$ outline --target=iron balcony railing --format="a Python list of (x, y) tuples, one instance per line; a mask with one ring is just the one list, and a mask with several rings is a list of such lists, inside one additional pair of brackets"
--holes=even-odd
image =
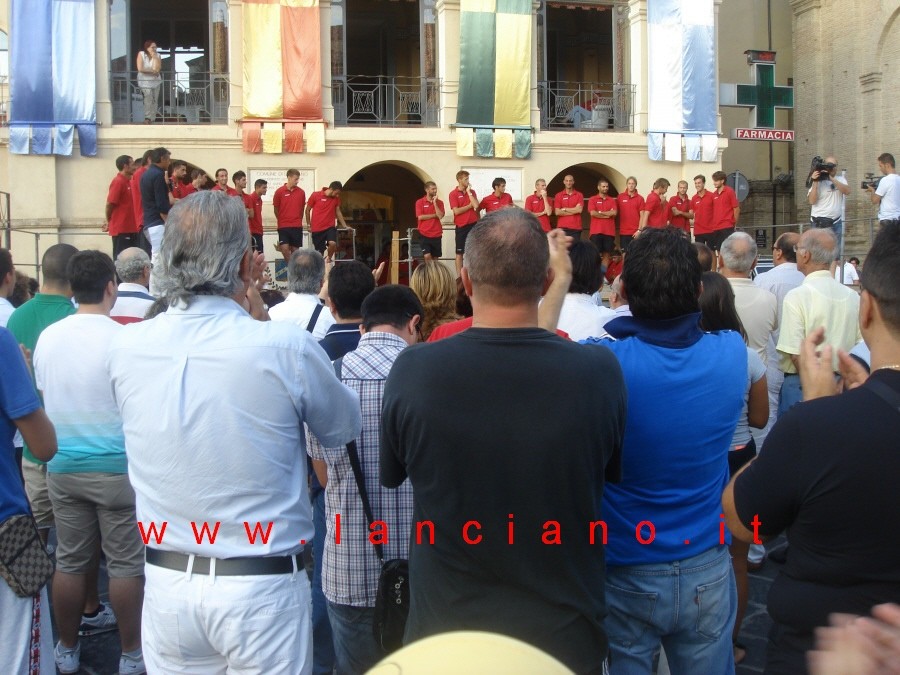
[(111, 72), (110, 89), (114, 124), (143, 124), (149, 116), (151, 123), (171, 125), (176, 124), (227, 124), (229, 97), (227, 75), (219, 73), (201, 72), (180, 73), (162, 72), (158, 85), (139, 83), (136, 71)]
[(399, 127), (412, 126), (437, 127), (440, 123), (439, 111), (440, 79), (419, 77), (365, 76), (345, 76), (332, 78), (332, 96), (336, 126), (349, 126), (353, 125)]
[(551, 130), (610, 131), (633, 131), (632, 115), (635, 92), (635, 85), (586, 82), (541, 81), (537, 84), (541, 112), (541, 128)]

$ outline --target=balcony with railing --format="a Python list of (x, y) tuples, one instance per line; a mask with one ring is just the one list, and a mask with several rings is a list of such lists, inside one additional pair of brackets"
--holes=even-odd
[(332, 78), (332, 100), (334, 108), (335, 126), (366, 126), (407, 127), (411, 126), (436, 127), (440, 125), (440, 78), (375, 76), (346, 76)]
[(635, 92), (635, 85), (582, 82), (542, 81), (538, 84), (538, 93), (541, 112), (541, 128), (547, 130), (606, 131), (629, 132), (633, 130), (632, 115)]
[(139, 84), (136, 71), (111, 72), (110, 91), (114, 124), (144, 124), (147, 115), (152, 117), (151, 122), (155, 124), (175, 125), (194, 124), (226, 124), (228, 120), (229, 88), (227, 74), (204, 72), (177, 73), (163, 72), (159, 84), (151, 87)]

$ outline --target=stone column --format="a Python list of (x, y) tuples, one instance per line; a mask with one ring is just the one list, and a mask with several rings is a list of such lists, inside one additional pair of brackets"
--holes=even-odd
[(629, 75), (628, 80), (632, 85), (636, 85), (632, 109), (633, 129), (634, 133), (645, 133), (648, 125), (648, 38), (647, 11), (647, 0), (629, 0), (628, 6), (630, 54)]
[(446, 128), (455, 123), (457, 114), (460, 58), (460, 5), (459, 0), (438, 0), (436, 4), (438, 35), (438, 77), (442, 79), (441, 96), (441, 114), (442, 126)]
[(94, 43), (95, 47), (96, 109), (97, 120), (101, 127), (112, 125), (112, 108), (110, 94), (110, 84), (109, 15), (110, 8), (108, 2), (97, 1), (95, 5), (95, 36)]

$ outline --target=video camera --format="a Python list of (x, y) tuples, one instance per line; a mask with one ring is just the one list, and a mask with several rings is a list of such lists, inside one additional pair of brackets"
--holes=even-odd
[(826, 162), (819, 156), (815, 156), (812, 160), (811, 164), (810, 175), (816, 171), (820, 172), (817, 180), (821, 181), (823, 180), (830, 179), (830, 172), (837, 166), (834, 163)]
[(861, 182), (861, 188), (865, 190), (871, 187), (877, 190), (880, 181), (882, 176), (875, 177), (875, 174), (872, 172), (867, 172), (865, 175), (865, 180)]

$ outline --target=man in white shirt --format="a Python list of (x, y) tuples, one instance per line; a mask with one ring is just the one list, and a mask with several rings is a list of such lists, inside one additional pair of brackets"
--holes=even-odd
[(9, 250), (0, 248), (0, 327), (5, 327), (10, 316), (14, 309), (13, 305), (8, 300), (15, 286), (15, 271), (11, 254)]
[(847, 286), (859, 287), (860, 279), (858, 269), (860, 262), (859, 258), (855, 257), (851, 257), (841, 267), (840, 263), (835, 269), (835, 279)]
[(866, 188), (870, 196), (872, 203), (879, 206), (878, 218), (882, 226), (894, 223), (900, 222), (900, 177), (895, 172), (895, 160), (892, 154), (884, 153), (878, 157), (878, 164), (883, 176), (879, 182), (876, 190), (871, 184)]
[(833, 371), (838, 372), (837, 355), (839, 348), (848, 351), (862, 339), (859, 327), (859, 294), (836, 281), (830, 271), (836, 249), (835, 235), (827, 229), (811, 229), (803, 233), (796, 248), (798, 269), (806, 276), (801, 286), (787, 293), (784, 300), (781, 327), (777, 344), (780, 368), (785, 374), (779, 409), (779, 417), (802, 399), (798, 370), (799, 355), (803, 341), (815, 329), (824, 326), (827, 344), (833, 348)]
[(311, 673), (312, 664), (309, 585), (300, 555), (314, 534), (307, 486), (305, 425), (327, 446), (341, 446), (358, 436), (362, 424), (358, 397), (337, 380), (331, 362), (309, 333), (288, 322), (256, 322), (243, 307), (245, 301), (261, 302), (250, 278), (254, 261), (243, 203), (220, 193), (203, 191), (177, 203), (170, 212), (155, 274), (170, 305), (165, 314), (122, 330), (112, 344), (108, 364), (114, 394), (122, 416), (131, 482), (136, 493), (137, 521), (147, 544), (144, 612), (145, 660), (149, 672), (260, 672), (282, 674)]
[(143, 320), (148, 310), (155, 300), (148, 292), (152, 267), (150, 259), (146, 252), (138, 247), (131, 247), (122, 251), (117, 258), (115, 264), (116, 272), (121, 282), (118, 286), (118, 294), (110, 315), (116, 321), (123, 324)]
[(837, 175), (837, 159), (833, 156), (828, 156), (824, 163), (830, 167), (827, 171), (814, 170), (810, 175), (811, 183), (808, 193), (808, 202), (810, 206), (810, 226), (815, 227), (831, 228), (837, 239), (837, 252), (842, 252), (843, 226), (843, 218), (845, 197), (851, 193), (845, 177)]
[(324, 283), (326, 270), (323, 256), (316, 251), (305, 249), (297, 249), (291, 256), (288, 263), (288, 281), (290, 293), (283, 302), (271, 308), (269, 314), (272, 321), (293, 323), (308, 331), (317, 340), (321, 340), (336, 321), (319, 296)]

